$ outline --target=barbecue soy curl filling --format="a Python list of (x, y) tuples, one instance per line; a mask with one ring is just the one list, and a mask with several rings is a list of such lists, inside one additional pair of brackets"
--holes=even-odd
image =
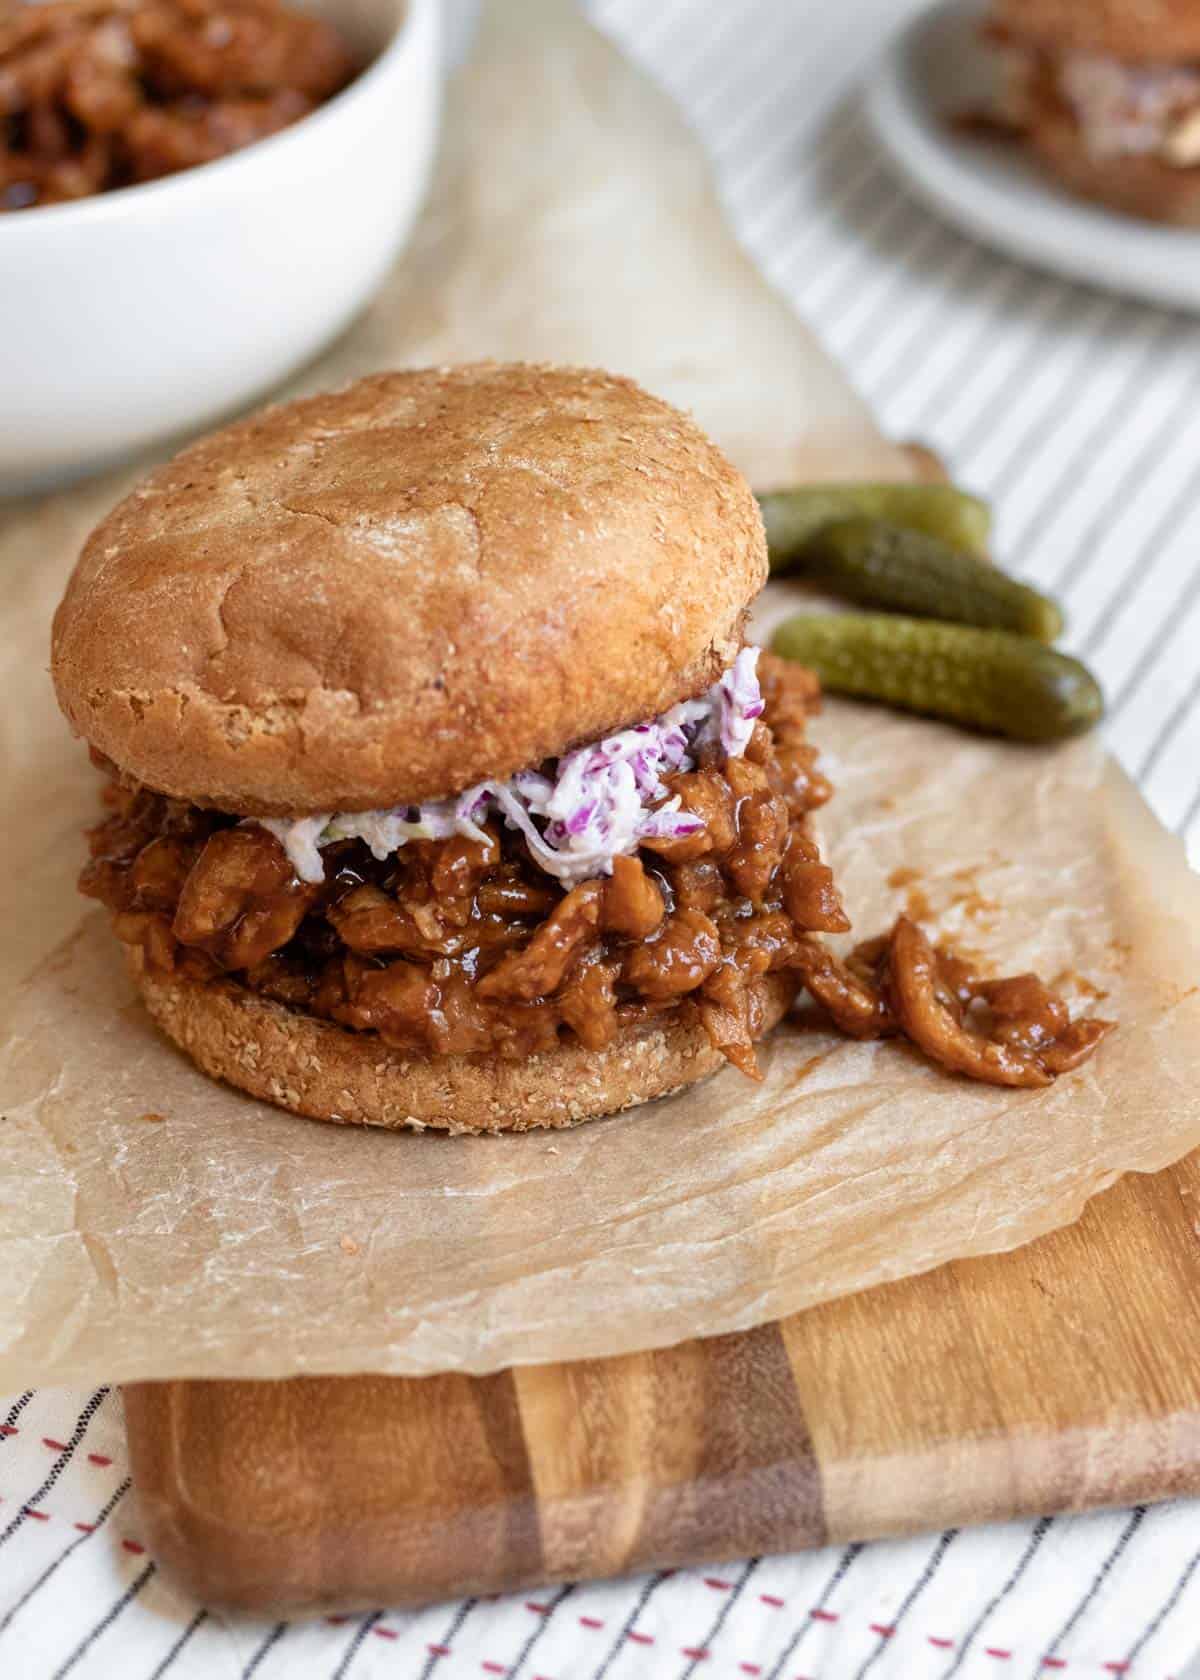
[(529, 1056), (570, 1038), (599, 1051), (625, 1028), (668, 1017), (699, 1020), (712, 1043), (745, 1074), (759, 1077), (753, 1046), (764, 1030), (764, 976), (781, 974), (804, 986), (842, 1029), (859, 1039), (903, 1032), (944, 1066), (996, 1084), (1039, 1086), (1083, 1060), (1107, 1029), (1105, 1022), (1070, 1022), (1065, 1006), (1031, 977), (989, 983), (972, 977), (907, 922), (840, 962), (818, 937), (850, 928), (833, 880), (809, 833), (808, 815), (831, 796), (805, 731), (820, 694), (811, 673), (763, 654), (760, 703), (751, 654), (709, 694), (641, 728), (654, 750), (632, 767), (638, 808), (621, 795), (630, 777), (611, 768), (636, 756), (618, 736), (502, 784), (485, 784), (452, 803), (392, 814), (393, 827), (348, 835), (332, 817), (273, 828), (182, 803), (112, 777), (103, 794), (111, 812), (94, 831), (80, 889), (111, 908), (116, 933), (152, 967), (197, 982), (233, 981), (268, 998), (417, 1054)]

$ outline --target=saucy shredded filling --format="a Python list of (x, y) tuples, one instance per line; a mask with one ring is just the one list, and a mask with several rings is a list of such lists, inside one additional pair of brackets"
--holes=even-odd
[(201, 982), (228, 977), (268, 998), (421, 1055), (486, 1054), (521, 1059), (571, 1037), (590, 1049), (603, 1049), (623, 1029), (663, 1015), (700, 1020), (711, 1042), (744, 1073), (759, 1078), (753, 1047), (764, 1031), (762, 977), (783, 972), (807, 988), (840, 1028), (859, 1038), (902, 1032), (948, 1068), (991, 1083), (1039, 1085), (1083, 1060), (1108, 1027), (1104, 1022), (1070, 1022), (1065, 1006), (1031, 977), (988, 983), (968, 975), (908, 922), (839, 963), (817, 936), (850, 928), (832, 876), (809, 833), (808, 815), (831, 796), (805, 732), (820, 695), (813, 674), (765, 654), (758, 669), (765, 705), (743, 756), (730, 756), (718, 739), (701, 747), (694, 768), (666, 779), (667, 796), (700, 821), (692, 832), (644, 839), (635, 855), (614, 857), (611, 874), (565, 886), (534, 863), (524, 836), (490, 816), (478, 834), (413, 841), (381, 862), (360, 838), (326, 845), (322, 880), (302, 881), (279, 840), (264, 827), (111, 779), (104, 792), (110, 815), (93, 830), (80, 890), (109, 906), (118, 938), (141, 949), (148, 966)]
[(0, 6), (0, 213), (56, 204), (162, 177), (229, 154), (290, 125), (341, 90), (360, 67), (353, 53), (333, 25), (281, 0), (38, 0), (34, 3)]

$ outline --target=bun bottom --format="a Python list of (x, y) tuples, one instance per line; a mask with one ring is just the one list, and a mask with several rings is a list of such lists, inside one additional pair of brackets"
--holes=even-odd
[(1186, 228), (1200, 228), (1200, 167), (1175, 168), (1152, 156), (1128, 156), (1099, 159), (1088, 153), (1077, 126), (1060, 115), (1039, 117), (1027, 134), (1031, 147), (1058, 181), (1074, 194), (1130, 216)]
[[(725, 1064), (699, 1022), (661, 1018), (624, 1030), (614, 1042), (598, 1052), (568, 1042), (522, 1061), (461, 1056), (421, 1057), (389, 1048), (380, 1039), (292, 1010), (230, 981), (198, 982), (146, 969), (140, 948), (126, 947), (127, 964), (149, 1012), (159, 1027), (208, 1075), (299, 1115), (338, 1123), (479, 1133), (563, 1127), (652, 1101), (710, 1076)], [(759, 981), (766, 1031), (777, 1025), (798, 989), (795, 979), (773, 974)]]

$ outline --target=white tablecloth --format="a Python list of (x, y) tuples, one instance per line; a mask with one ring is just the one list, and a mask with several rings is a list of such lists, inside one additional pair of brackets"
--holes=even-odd
[[(752, 251), (852, 373), (891, 434), (924, 438), (944, 453), (959, 479), (997, 498), (1005, 562), (1064, 598), (1072, 619), (1068, 643), (1095, 665), (1110, 695), (1109, 741), (1169, 826), (1186, 835), (1200, 861), (1200, 453), (1195, 413), (1200, 387), (1200, 327), (1194, 321), (1038, 276), (957, 235), (913, 204), (874, 151), (848, 90), (915, 0), (598, 0), (592, 9), (678, 97), (712, 150), (733, 219)], [(662, 1680), (693, 1675), (776, 1680), (917, 1680), (1133, 1674), (1146, 1680), (1181, 1680), (1200, 1648), (1200, 1506), (1188, 1504), (992, 1528), (593, 1586), (302, 1625), (237, 1623), (182, 1600), (159, 1577), (142, 1544), (125, 1468), (117, 1397), (48, 1391), (0, 1403), (0, 1678), (158, 1680), (411, 1677), (415, 1680)]]

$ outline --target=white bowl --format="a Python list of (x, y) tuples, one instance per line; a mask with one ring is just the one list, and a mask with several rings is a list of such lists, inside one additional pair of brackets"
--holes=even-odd
[(225, 158), (154, 182), (69, 204), (0, 215), (0, 495), (31, 490), (119, 460), (155, 440), (205, 424), (262, 394), (339, 334), (378, 287), (411, 226), (429, 181), (440, 97), (438, 0), (314, 0), (373, 61), (347, 89), (296, 125)]

